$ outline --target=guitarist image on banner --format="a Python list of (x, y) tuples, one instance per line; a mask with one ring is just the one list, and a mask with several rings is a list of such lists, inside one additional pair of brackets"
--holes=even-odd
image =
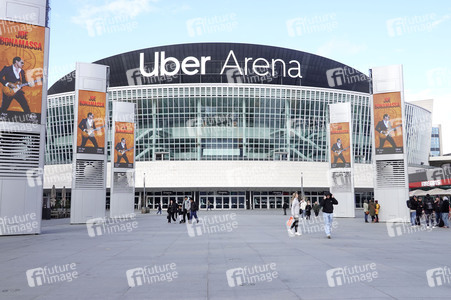
[(121, 142), (119, 143), (115, 146), (115, 150), (117, 150), (117, 159), (116, 164), (119, 164), (123, 157), (127, 164), (129, 164), (129, 161), (127, 157), (127, 153), (126, 152), (131, 149), (127, 149), (126, 142), (125, 138), (121, 138)]
[[(0, 80), (3, 86), (11, 90), (17, 88), (17, 85), (24, 84), (31, 86), (34, 86), (34, 82), (27, 83), (24, 70), (23, 71), (24, 61), (19, 57), (14, 57), (13, 61), (11, 66), (5, 66), (0, 72)], [(0, 119), (6, 120), (7, 116), (7, 111), (13, 99), (17, 101), (28, 118), (31, 118), (31, 112), (23, 91), (20, 89), (14, 93), (13, 92), (8, 96), (6, 93), (4, 88), (2, 102), (0, 109)]]
[(381, 148), (382, 149), (385, 143), (385, 140), (389, 142), (393, 148), (397, 147), (395, 142), (391, 135), (389, 134), (398, 127), (392, 128), (390, 120), (390, 116), (388, 114), (384, 114), (383, 119), (384, 120), (379, 121), (375, 129), (379, 134), (379, 139), (380, 143), (379, 148)]
[(82, 137), (82, 142), (80, 147), (85, 147), (86, 144), (88, 140), (92, 142), (93, 146), (93, 147), (98, 148), (98, 145), (94, 135), (96, 128), (94, 119), (94, 115), (90, 112), (89, 112), (86, 119), (82, 119), (78, 126), (83, 132)]
[(332, 145), (332, 152), (333, 150), (336, 154), (334, 158), (334, 160), (333, 164), (336, 164), (339, 158), (340, 159), (342, 160), (345, 165), (346, 163), (346, 161), (344, 157), (342, 152), (346, 150), (345, 148), (344, 150), (342, 143), (341, 145), (341, 140), (342, 139), (338, 138), (336, 143)]

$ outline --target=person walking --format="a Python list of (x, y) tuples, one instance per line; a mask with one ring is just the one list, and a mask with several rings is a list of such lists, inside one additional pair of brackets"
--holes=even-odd
[(191, 223), (193, 216), (196, 220), (198, 224), (199, 222), (199, 220), (197, 214), (198, 209), (198, 205), (193, 199), (187, 198), (190, 199), (190, 214), (189, 219), (190, 223)]
[(375, 223), (379, 223), (379, 217), (378, 217), (381, 205), (380, 207), (380, 204), (378, 202), (378, 200), (375, 200)]
[(320, 209), (321, 209), (321, 207), (318, 203), (318, 201), (315, 201), (313, 205), (313, 210), (315, 214), (315, 217), (318, 217)]
[(171, 199), (167, 209), (168, 217), (167, 215), (168, 223), (171, 223), (171, 218), (174, 221), (176, 221), (175, 214), (176, 216), (177, 208), (177, 203), (176, 203), (172, 200)]
[(363, 206), (364, 216), (365, 223), (369, 223), (368, 220), (369, 211), (368, 200), (364, 200)]
[(410, 210), (411, 226), (416, 226), (416, 216), (417, 202), (417, 198), (418, 197), (414, 196), (408, 201), (408, 207)]
[(312, 207), (309, 200), (307, 200), (307, 203), (305, 209), (306, 215), (306, 219), (309, 220), (310, 220)]
[(369, 215), (371, 216), (372, 222), (373, 224), (375, 221), (375, 210), (376, 210), (375, 206), (374, 199), (371, 199), (369, 203)]
[(443, 199), (440, 210), (441, 212), (441, 217), (444, 223), (444, 228), (449, 228), (449, 221), (450, 203), (448, 199), (449, 198), (445, 196)]
[(284, 215), (287, 215), (286, 211), (288, 207), (288, 205), (285, 201), (283, 205)]
[(431, 228), (434, 224), (433, 225), (434, 222), (432, 216), (432, 214), (434, 210), (434, 202), (432, 198), (429, 194), (427, 194), (424, 200), (424, 207), (426, 222), (427, 228), (429, 228), (429, 223), (431, 226)]
[(186, 195), (183, 202), (183, 220), (180, 222), (186, 223), (186, 218), (188, 217), (189, 220), (190, 210), (191, 204), (188, 197)]
[(159, 202), (157, 208), (157, 213), (155, 214), (160, 214), (161, 215), (162, 214), (162, 210), (161, 205)]
[[(300, 231), (299, 233), (298, 231), (299, 215), (300, 203), (298, 199), (298, 193), (294, 192), (296, 193), (293, 193), (291, 203), (291, 215), (293, 216), (294, 220), (294, 221), (288, 231), (289, 236), (291, 237), (295, 235), (301, 235)], [(295, 232), (292, 231), (293, 227), (295, 231)]]
[(305, 218), (306, 216), (306, 206), (307, 204), (304, 198), (301, 198), (300, 205), (300, 213), (302, 214), (302, 218)]
[(325, 226), (325, 232), (328, 239), (332, 238), (331, 237), (331, 230), (333, 219), (333, 212), (334, 208), (333, 205), (337, 205), (338, 201), (334, 198), (332, 194), (328, 192), (329, 193), (326, 193), (323, 199), (320, 204), (323, 208), (323, 215)]
[(441, 200), (439, 196), (436, 196), (433, 204), (435, 216), (435, 226), (432, 227), (435, 228), (438, 226), (438, 225), (440, 221), (441, 215), (440, 209), (442, 200)]
[(417, 202), (416, 213), (416, 226), (421, 226), (421, 218), (423, 213), (424, 205), (422, 197), (419, 197)]

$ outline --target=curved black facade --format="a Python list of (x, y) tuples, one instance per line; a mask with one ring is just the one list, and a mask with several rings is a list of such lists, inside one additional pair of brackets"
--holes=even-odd
[[(230, 43), (194, 43), (163, 46), (131, 51), (96, 61), (95, 63), (110, 66), (110, 87), (161, 84), (230, 83), (242, 83), (284, 85), (314, 87), (369, 93), (369, 81), (366, 75), (344, 64), (317, 55), (295, 50), (277, 47), (250, 44)], [(161, 63), (161, 54), (163, 50), (166, 58), (173, 57), (181, 62), (189, 56), (195, 57), (201, 61), (201, 57), (211, 57), (204, 62), (205, 70), (201, 76), (201, 66), (195, 67), (192, 60), (188, 70), (199, 69), (196, 75), (186, 75), (181, 68), (174, 75), (164, 76), (140, 77), (140, 53), (144, 53), (144, 66), (149, 73), (154, 69), (156, 52)], [(74, 70), (56, 82), (48, 91), (49, 95), (75, 91)], [(248, 71), (247, 76), (233, 76), (233, 80), (227, 73), (232, 68), (225, 68), (221, 74), (224, 65), (231, 66), (236, 65), (234, 58), (243, 72)], [(172, 72), (177, 65), (173, 62), (169, 62), (165, 65), (168, 72)], [(301, 79), (296, 74), (297, 62), (299, 62)], [(251, 65), (259, 58), (254, 70)], [(260, 77), (266, 71), (267, 75)], [(293, 68), (291, 74), (289, 68)], [(247, 69), (245, 64), (247, 59)]]

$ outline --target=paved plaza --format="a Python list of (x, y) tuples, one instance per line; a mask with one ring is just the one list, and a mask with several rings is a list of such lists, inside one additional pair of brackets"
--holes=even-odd
[(335, 218), (332, 239), (327, 239), (322, 229), (322, 217), (300, 225), (303, 236), (289, 237), (285, 225), (287, 218), (281, 211), (200, 211), (200, 224), (168, 224), (165, 215), (137, 213), (136, 218), (116, 222), (108, 221), (101, 226), (69, 225), (69, 219), (42, 220), (42, 235), (0, 236), (0, 258), (2, 269), (0, 276), (0, 299), (284, 299), (451, 299), (450, 262), (451, 229), (412, 228), (404, 224), (364, 223), (363, 216), (355, 219)]

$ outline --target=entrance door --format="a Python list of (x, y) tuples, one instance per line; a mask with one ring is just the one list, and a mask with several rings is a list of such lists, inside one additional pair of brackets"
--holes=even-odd
[(223, 197), (221, 196), (216, 196), (215, 201), (215, 208), (218, 209), (222, 209), (223, 207)]
[(223, 196), (223, 209), (230, 209), (230, 201), (231, 199), (230, 198), (232, 197), (228, 196)]
[(245, 197), (243, 196), (239, 196), (238, 199), (238, 208), (241, 209), (245, 209)]

